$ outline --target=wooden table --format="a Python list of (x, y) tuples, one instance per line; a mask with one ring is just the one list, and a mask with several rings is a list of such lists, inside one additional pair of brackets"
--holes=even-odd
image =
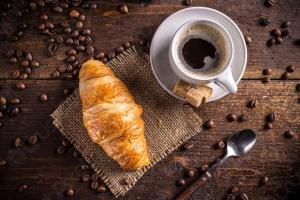
[[(176, 187), (175, 182), (183, 176), (188, 169), (198, 170), (201, 165), (211, 163), (221, 155), (223, 151), (214, 149), (214, 144), (228, 136), (232, 132), (246, 128), (251, 128), (257, 132), (257, 143), (249, 154), (239, 159), (230, 159), (207, 184), (193, 195), (191, 199), (222, 199), (231, 186), (237, 185), (241, 191), (247, 193), (250, 199), (285, 199), (300, 196), (300, 142), (299, 137), (300, 125), (299, 92), (296, 92), (296, 85), (300, 83), (300, 48), (293, 44), (294, 39), (300, 39), (300, 0), (282, 0), (269, 9), (265, 7), (262, 0), (241, 0), (237, 1), (209, 0), (193, 0), (192, 6), (205, 6), (217, 9), (228, 15), (238, 24), (245, 35), (251, 36), (252, 42), (248, 47), (248, 65), (236, 95), (229, 95), (218, 101), (194, 109), (204, 121), (211, 119), (216, 124), (213, 129), (201, 132), (190, 140), (195, 146), (187, 151), (177, 150), (151, 169), (123, 199), (172, 199), (186, 187)], [(62, 14), (55, 13), (48, 8), (42, 8), (14, 21), (2, 21), (0, 26), (10, 33), (17, 23), (28, 22), (29, 27), (21, 41), (13, 43), (5, 41), (0, 42), (0, 50), (1, 56), (9, 48), (18, 48), (31, 51), (42, 66), (36, 70), (25, 82), (27, 89), (19, 91), (14, 88), (17, 81), (12, 78), (12, 72), (17, 69), (17, 65), (8, 64), (7, 59), (2, 56), (0, 59), (0, 95), (9, 98), (20, 97), (22, 102), (20, 105), (21, 113), (14, 117), (7, 117), (0, 120), (3, 124), (0, 130), (0, 160), (7, 160), (7, 166), (0, 168), (0, 189), (1, 199), (64, 199), (64, 190), (72, 186), (75, 190), (74, 199), (114, 199), (110, 193), (98, 194), (91, 191), (86, 184), (80, 182), (80, 176), (86, 173), (79, 168), (85, 162), (80, 158), (73, 158), (74, 149), (69, 149), (64, 155), (57, 155), (56, 150), (63, 138), (55, 129), (43, 129), (44, 139), (33, 146), (14, 148), (13, 143), (16, 136), (24, 139), (36, 133), (49, 119), (49, 115), (66, 97), (63, 93), (64, 88), (77, 88), (78, 80), (55, 79), (50, 74), (63, 62), (65, 47), (60, 47), (54, 58), (46, 56), (46, 37), (39, 34), (35, 27), (39, 24), (39, 15), (46, 13), (53, 19), (59, 21), (67, 15), (67, 11)], [(97, 50), (108, 52), (128, 41), (137, 42), (143, 39), (150, 39), (158, 26), (168, 15), (186, 7), (182, 5), (182, 0), (154, 0), (145, 8), (137, 1), (102, 0), (97, 9), (78, 9), (86, 15), (86, 26), (92, 28), (94, 45)], [(291, 20), (291, 36), (284, 39), (282, 44), (268, 48), (265, 43), (270, 37), (270, 30), (279, 27), (284, 20)], [(263, 129), (265, 116), (273, 111), (276, 113), (278, 118), (271, 130)], [(227, 122), (226, 117), (230, 113), (239, 114), (249, 114), (250, 118), (247, 122)], [(266, 68), (272, 69), (271, 83), (262, 84), (262, 70)], [(289, 64), (296, 67), (289, 80), (279, 79)], [(267, 16), (273, 21), (266, 28), (256, 24), (260, 16)], [(120, 3), (126, 3), (129, 7), (129, 14), (123, 15), (117, 14)], [(257, 99), (257, 107), (251, 109), (245, 105), (251, 99)], [(266, 186), (259, 186), (259, 179), (264, 176), (270, 177)], [(22, 193), (16, 192), (20, 184), (28, 184), (28, 190)], [(286, 139), (283, 134), (287, 130), (292, 130), (295, 134), (294, 138)], [(45, 92), (49, 98), (48, 102), (41, 103), (38, 96)], [(192, 179), (187, 179), (188, 185)]]

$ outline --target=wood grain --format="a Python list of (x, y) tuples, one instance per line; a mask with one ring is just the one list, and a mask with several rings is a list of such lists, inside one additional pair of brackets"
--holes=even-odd
[[(300, 142), (299, 138), (300, 120), (299, 92), (294, 89), (300, 82), (300, 63), (299, 48), (293, 44), (294, 39), (300, 38), (300, 0), (281, 0), (271, 8), (263, 7), (263, 0), (255, 0), (251, 1), (193, 0), (193, 6), (207, 6), (220, 10), (229, 16), (238, 24), (245, 35), (250, 35), (253, 41), (248, 48), (249, 55), (247, 69), (239, 86), (239, 92), (235, 95), (229, 95), (222, 99), (194, 109), (204, 121), (211, 119), (216, 124), (213, 129), (203, 131), (190, 140), (194, 145), (192, 149), (185, 151), (177, 150), (159, 163), (144, 176), (131, 191), (122, 198), (130, 200), (139, 199), (173, 199), (188, 186), (178, 188), (174, 183), (183, 176), (186, 180), (188, 185), (200, 175), (198, 168), (204, 164), (210, 164), (222, 154), (221, 150), (214, 149), (214, 143), (227, 138), (232, 132), (247, 128), (255, 130), (258, 136), (256, 144), (249, 154), (241, 158), (228, 160), (215, 176), (190, 198), (193, 199), (222, 199), (231, 186), (236, 185), (252, 199), (295, 199), (300, 190)], [(46, 126), (50, 114), (66, 97), (62, 91), (67, 88), (77, 88), (78, 80), (54, 80), (50, 75), (63, 61), (67, 47), (60, 47), (55, 57), (50, 58), (46, 56), (46, 37), (39, 34), (34, 27), (38, 26), (40, 13), (47, 13), (53, 21), (64, 20), (67, 11), (63, 14), (55, 14), (46, 7), (41, 11), (34, 12), (16, 21), (8, 22), (0, 21), (0, 25), (10, 28), (25, 22), (30, 26), (24, 37), (18, 43), (0, 42), (0, 52), (1, 56), (8, 48), (19, 48), (32, 51), (35, 57), (43, 66), (35, 70), (28, 80), (24, 81), (27, 87), (20, 91), (15, 89), (16, 80), (12, 80), (12, 72), (17, 69), (16, 65), (8, 64), (6, 58), (0, 56), (0, 96), (21, 98), (20, 114), (13, 117), (5, 117), (0, 120), (3, 125), (0, 129), (0, 158), (8, 161), (8, 166), (0, 168), (0, 194), (9, 200), (22, 199), (65, 199), (63, 191), (69, 187), (75, 187), (75, 199), (114, 199), (110, 193), (98, 194), (90, 190), (88, 185), (79, 181), (83, 174), (91, 174), (92, 170), (81, 170), (80, 166), (85, 163), (82, 158), (73, 158), (74, 149), (70, 148), (64, 155), (57, 155), (56, 150), (64, 138), (53, 128)], [(108, 52), (129, 40), (135, 43), (142, 39), (150, 39), (158, 26), (169, 15), (185, 7), (180, 0), (154, 0), (146, 7), (141, 7), (139, 1), (129, 1), (103, 0), (96, 10), (78, 9), (87, 16), (86, 26), (92, 28), (94, 45), (98, 51)], [(285, 39), (282, 45), (266, 48), (265, 41), (270, 38), (269, 31), (277, 27), (285, 20), (291, 21), (291, 37)], [(34, 146), (26, 145), (17, 149), (12, 147), (15, 137), (20, 137), (25, 141), (32, 134), (40, 135), (40, 142)], [(105, 17), (108, 11), (115, 11), (123, 2), (129, 5), (130, 14)], [(271, 130), (264, 130), (265, 116), (274, 110), (278, 118)], [(226, 116), (231, 113), (238, 115), (246, 114), (251, 118), (245, 122), (227, 122)], [(296, 68), (289, 81), (278, 80), (289, 64), (293, 64)], [(260, 80), (264, 68), (272, 68), (271, 82), (263, 85)], [(267, 16), (273, 21), (267, 28), (256, 25), (259, 16)], [(259, 179), (266, 174), (269, 178), (269, 183), (265, 186), (258, 186)], [(17, 187), (25, 182), (29, 187), (28, 192), (17, 193)], [(189, 168), (197, 171), (196, 176), (188, 179), (184, 175)], [(252, 109), (245, 105), (251, 99), (258, 99), (257, 107)], [(283, 135), (286, 130), (295, 131), (295, 137), (287, 140)], [(50, 101), (42, 103), (38, 100), (41, 93), (46, 93)], [(83, 60), (87, 55), (81, 55)]]

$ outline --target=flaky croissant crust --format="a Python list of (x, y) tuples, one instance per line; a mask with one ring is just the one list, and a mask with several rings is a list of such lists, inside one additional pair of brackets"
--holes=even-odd
[(80, 81), (79, 86), (83, 115), (83, 122), (91, 139), (96, 143), (100, 145), (105, 152), (112, 158), (117, 161), (120, 166), (126, 170), (134, 170), (149, 165), (149, 159), (147, 151), (147, 146), (144, 134), (144, 122), (141, 117), (142, 113), (142, 107), (135, 102), (134, 98), (124, 83), (114, 75), (111, 69), (101, 62), (94, 60), (89, 60), (83, 64), (79, 76)]

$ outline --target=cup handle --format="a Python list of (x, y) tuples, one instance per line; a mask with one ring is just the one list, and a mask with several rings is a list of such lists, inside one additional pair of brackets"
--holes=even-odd
[(227, 90), (231, 93), (236, 93), (237, 91), (237, 85), (234, 80), (232, 74), (231, 69), (230, 67), (226, 69), (224, 73), (217, 78), (215, 80), (216, 84)]

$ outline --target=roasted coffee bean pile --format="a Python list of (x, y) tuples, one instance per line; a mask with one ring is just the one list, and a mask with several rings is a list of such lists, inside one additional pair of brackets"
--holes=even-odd
[(229, 200), (247, 200), (249, 199), (247, 194), (240, 191), (238, 187), (234, 186), (230, 188), (227, 193), (224, 199)]
[[(22, 101), (18, 98), (14, 98), (8, 99), (7, 97), (3, 96), (1, 96), (0, 99), (0, 119), (5, 118), (3, 117), (8, 117), (15, 116), (19, 114), (21, 110), (19, 106), (20, 106), (21, 102)], [(0, 122), (2, 126), (3, 126), (2, 122)]]
[(266, 44), (270, 47), (274, 45), (275, 44), (280, 44), (282, 43), (284, 38), (290, 35), (290, 30), (288, 29), (291, 24), (292, 23), (288, 21), (284, 21), (281, 25), (281, 30), (280, 28), (276, 28), (270, 31), (270, 36), (271, 34), (272, 38), (268, 40)]

